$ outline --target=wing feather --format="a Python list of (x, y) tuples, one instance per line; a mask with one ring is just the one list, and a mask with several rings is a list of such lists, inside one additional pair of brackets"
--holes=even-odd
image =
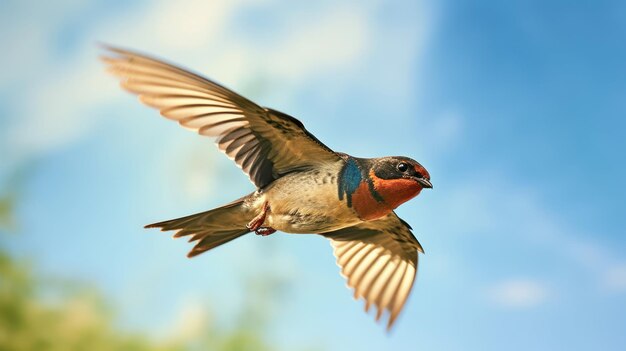
[(341, 158), (307, 131), (299, 120), (274, 110), (263, 108), (223, 86), (198, 75), (170, 64), (138, 53), (107, 46), (107, 55), (102, 58), (109, 72), (121, 79), (121, 84), (123, 88), (139, 96), (141, 102), (159, 110), (164, 117), (177, 121), (183, 127), (193, 130), (204, 136), (215, 137), (220, 150), (237, 163), (257, 187), (262, 188), (281, 176), (294, 170), (310, 168), (331, 162), (340, 162)]
[(380, 219), (361, 223), (355, 226), (332, 232), (321, 234), (331, 240), (335, 255), (342, 274), (347, 280), (348, 286), (354, 289), (354, 298), (364, 298), (366, 312), (372, 307), (376, 307), (375, 317), (377, 321), (381, 319), (383, 315), (388, 314), (387, 329), (391, 328), (405, 303), (413, 285), (416, 274), (418, 261), (418, 251), (423, 252), (420, 244), (411, 232), (410, 227), (395, 214), (392, 213)]

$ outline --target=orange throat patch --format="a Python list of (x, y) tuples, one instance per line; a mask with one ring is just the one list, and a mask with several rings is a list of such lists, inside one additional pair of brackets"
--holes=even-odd
[(400, 205), (418, 195), (422, 189), (421, 185), (414, 180), (401, 178), (388, 180), (379, 178), (375, 176), (374, 172), (370, 172), (370, 178), (372, 179), (375, 191), (382, 197), (383, 201), (378, 201), (372, 194), (366, 181), (361, 182), (361, 183), (352, 196), (353, 205), (355, 210), (361, 219), (366, 220), (372, 220), (380, 218), (390, 213)]
[(359, 217), (363, 220), (373, 220), (384, 216), (391, 212), (393, 209), (389, 207), (387, 203), (383, 201), (381, 202), (377, 201), (373, 196), (366, 181), (362, 181), (352, 196), (352, 200), (353, 206)]

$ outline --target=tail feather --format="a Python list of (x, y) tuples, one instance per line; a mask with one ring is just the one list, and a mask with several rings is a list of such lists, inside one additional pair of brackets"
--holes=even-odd
[(255, 216), (245, 209), (243, 205), (245, 197), (229, 204), (212, 210), (184, 217), (146, 225), (145, 228), (159, 228), (163, 231), (177, 230), (173, 237), (176, 238), (190, 235), (189, 242), (197, 242), (192, 250), (188, 253), (187, 257), (193, 257), (197, 255), (235, 239), (251, 231), (245, 226)]

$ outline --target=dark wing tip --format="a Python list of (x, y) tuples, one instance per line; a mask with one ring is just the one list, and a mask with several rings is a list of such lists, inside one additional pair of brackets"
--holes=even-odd
[(131, 50), (129, 50), (103, 42), (97, 41), (96, 46), (100, 48), (102, 50), (107, 51), (111, 53), (122, 54), (120, 55), (131, 53), (135, 53)]
[(394, 321), (395, 321), (390, 315), (386, 328), (386, 332), (388, 336), (390, 334), (392, 329), (393, 329)]
[[(406, 226), (408, 229), (413, 230), (413, 229), (410, 224), (398, 216), (398, 218), (402, 224)], [(397, 214), (396, 215), (397, 217)]]
[(203, 250), (197, 250), (194, 248), (187, 254), (187, 258), (191, 259), (192, 258), (204, 252)]
[(392, 316), (390, 316), (386, 327), (386, 331), (387, 335), (390, 335), (396, 320), (396, 318)]
[(161, 229), (159, 230), (163, 232), (167, 231), (170, 231), (177, 228), (168, 228), (167, 225), (168, 225), (167, 221), (165, 222), (160, 222), (156, 223), (148, 224), (143, 227), (145, 229), (152, 229), (156, 228)]
[(423, 254), (425, 254), (425, 252), (420, 242), (416, 239), (417, 245), (417, 247), (418, 245), (417, 250)]
[(130, 54), (135, 54), (141, 56), (142, 55), (131, 50), (124, 49), (116, 46), (101, 42), (97, 42), (96, 44), (101, 51), (102, 52), (99, 56), (100, 60), (105, 62), (109, 61), (113, 59), (119, 59)]
[(101, 50), (112, 51), (116, 48), (115, 47), (107, 43), (100, 41), (96, 41), (95, 43), (96, 47)]

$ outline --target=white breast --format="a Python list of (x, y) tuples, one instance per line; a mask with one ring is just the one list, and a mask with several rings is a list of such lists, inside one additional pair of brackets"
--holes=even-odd
[(345, 200), (340, 201), (338, 196), (337, 169), (329, 169), (298, 173), (294, 173), (279, 179), (266, 189), (259, 200), (259, 206), (265, 201), (269, 202), (271, 211), (268, 216), (264, 225), (288, 233), (317, 233), (326, 232), (343, 228), (357, 224), (361, 222), (353, 209), (348, 207)]

